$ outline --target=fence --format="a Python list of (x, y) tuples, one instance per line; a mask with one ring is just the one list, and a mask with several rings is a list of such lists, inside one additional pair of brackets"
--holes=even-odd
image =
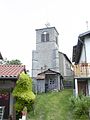
[(74, 76), (77, 77), (90, 77), (90, 63), (81, 63), (77, 65), (74, 65)]

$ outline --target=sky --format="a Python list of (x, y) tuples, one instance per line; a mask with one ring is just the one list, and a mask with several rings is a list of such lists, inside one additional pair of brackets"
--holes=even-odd
[[(59, 50), (67, 55), (70, 60), (72, 57), (72, 52), (73, 46), (77, 44), (77, 40), (79, 35), (80, 34), (87, 31), (88, 30), (90, 30), (90, 0), (0, 0), (0, 52), (1, 52), (4, 59), (6, 58), (9, 60), (15, 59), (19, 59), (26, 67), (30, 72), (32, 68), (32, 50), (36, 50), (36, 33), (35, 29), (37, 29), (44, 28), (46, 23), (50, 23), (51, 28), (52, 27), (56, 27), (56, 28), (59, 33)], [(86, 21), (88, 21), (88, 25), (87, 26)]]

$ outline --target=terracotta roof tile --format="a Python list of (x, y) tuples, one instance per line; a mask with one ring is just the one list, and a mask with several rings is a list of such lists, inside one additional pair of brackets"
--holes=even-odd
[(0, 77), (8, 77), (6, 78), (11, 77), (18, 77), (19, 74), (23, 71), (25, 71), (25, 66), (23, 65), (0, 65)]

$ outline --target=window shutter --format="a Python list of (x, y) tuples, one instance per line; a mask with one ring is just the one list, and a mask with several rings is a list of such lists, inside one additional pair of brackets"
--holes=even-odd
[(44, 42), (45, 40), (45, 35), (43, 33), (41, 36), (41, 42)]
[(49, 41), (49, 33), (47, 33), (46, 36), (46, 41)]

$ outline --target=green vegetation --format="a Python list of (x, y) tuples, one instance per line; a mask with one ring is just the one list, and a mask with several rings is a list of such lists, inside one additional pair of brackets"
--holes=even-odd
[(73, 118), (75, 118), (75, 120), (90, 120), (89, 111), (90, 113), (90, 97), (88, 96), (80, 95), (76, 97), (72, 96), (70, 99), (70, 106)]
[(27, 111), (31, 111), (29, 110), (31, 109), (35, 99), (35, 96), (33, 92), (32, 91), (32, 81), (30, 77), (26, 74), (24, 73), (25, 72), (21, 73), (19, 78), (16, 83), (16, 86), (13, 91), (13, 95), (16, 99), (15, 107), (17, 112), (18, 112), (18, 113), (22, 111), (24, 107), (27, 107)]
[(22, 64), (20, 60), (17, 59), (13, 60), (7, 60), (7, 58), (5, 59), (2, 60), (4, 61), (0, 61), (0, 64), (11, 65), (21, 65)]
[(16, 59), (14, 60), (10, 60), (12, 61), (7, 60), (6, 64), (9, 65), (21, 65), (22, 64), (20, 60)]
[(31, 111), (28, 115), (28, 120), (73, 120), (71, 119), (70, 118), (70, 114), (71, 114), (69, 110), (69, 98), (70, 98), (72, 94), (72, 90), (71, 89), (68, 89), (64, 90), (60, 92), (55, 92), (43, 93), (39, 95), (37, 95), (35, 103), (35, 106), (34, 113)]

